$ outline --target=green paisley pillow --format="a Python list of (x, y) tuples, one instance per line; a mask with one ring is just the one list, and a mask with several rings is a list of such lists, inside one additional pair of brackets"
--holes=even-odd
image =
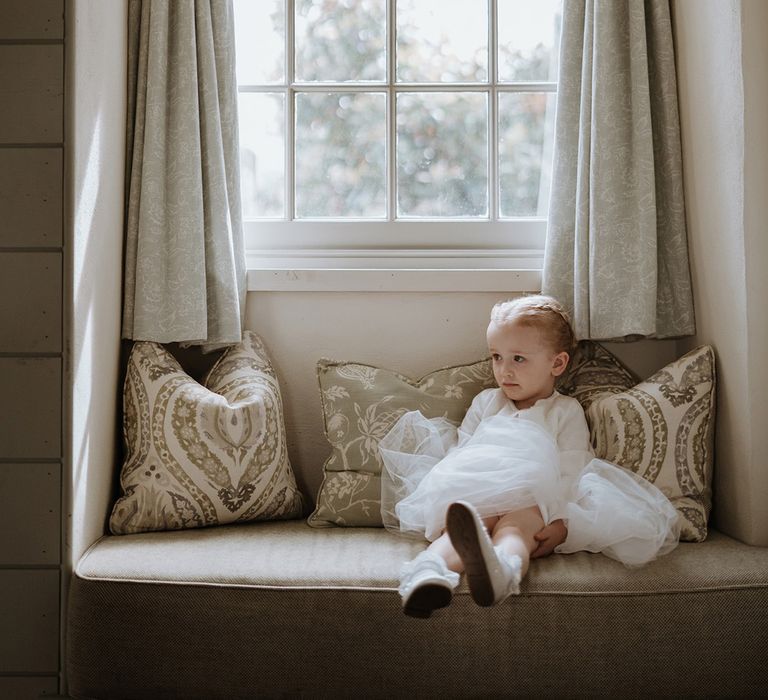
[(246, 330), (241, 343), (227, 350), (213, 367), (202, 385), (187, 375), (175, 359), (161, 345), (151, 342), (135, 342), (128, 363), (123, 400), (125, 457), (120, 477), (122, 494), (113, 507), (109, 526), (114, 535), (145, 531), (191, 528), (236, 522), (300, 517), (303, 505), (287, 455), (281, 399), (278, 382), (263, 343), (257, 335)]
[(661, 370), (645, 381), (625, 391), (597, 397), (586, 410), (592, 440), (597, 456), (632, 470), (654, 484), (669, 497), (682, 516), (682, 540), (703, 541), (707, 535), (707, 521), (711, 505), (711, 485), (715, 407), (715, 367), (713, 349), (702, 345)]
[(321, 360), (317, 366), (321, 397), (325, 435), (333, 449), (324, 466), (324, 478), (318, 494), (316, 509), (309, 518), (309, 524), (316, 527), (343, 526), (381, 526), (380, 503), (380, 475), (382, 466), (378, 449), (379, 442), (401, 415), (412, 410), (419, 410), (429, 418), (443, 416), (458, 423), (462, 420), (474, 397), (482, 390), (495, 385), (489, 361), (485, 359), (471, 364), (437, 370), (415, 381), (392, 371), (357, 363), (344, 363)]

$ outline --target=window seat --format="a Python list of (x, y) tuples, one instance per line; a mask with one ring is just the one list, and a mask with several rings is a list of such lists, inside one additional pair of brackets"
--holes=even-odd
[(748, 546), (715, 531), (701, 544), (684, 543), (668, 555), (640, 569), (629, 569), (599, 554), (556, 555), (533, 562), (520, 594), (489, 610), (474, 605), (463, 582), (450, 606), (424, 621), (403, 616), (396, 587), (399, 566), (425, 546), (422, 542), (400, 538), (378, 528), (312, 529), (299, 520), (100, 538), (78, 563), (70, 592), (67, 648), (70, 694), (77, 698), (218, 698), (581, 697), (758, 697), (768, 688), (768, 549)]

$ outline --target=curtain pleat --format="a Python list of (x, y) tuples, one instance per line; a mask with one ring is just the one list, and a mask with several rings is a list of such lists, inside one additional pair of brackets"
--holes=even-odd
[(605, 339), (658, 338), (684, 336), (695, 332), (684, 206), (680, 134), (669, 0), (564, 0), (553, 172), (542, 290), (560, 299), (569, 309), (579, 338)]
[(245, 299), (245, 262), (239, 188), (238, 133), (233, 12), (231, 0), (131, 0), (129, 7), (129, 93), (128, 98), (126, 248), (123, 338), (213, 346), (241, 341)]

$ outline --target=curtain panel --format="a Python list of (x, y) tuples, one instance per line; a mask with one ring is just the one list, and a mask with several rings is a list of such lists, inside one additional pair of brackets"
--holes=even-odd
[(694, 334), (695, 327), (685, 219), (680, 134), (672, 28), (668, 0), (564, 0), (552, 188), (542, 289), (569, 307), (577, 337), (599, 339), (664, 338)]
[(233, 11), (231, 0), (129, 0), (129, 49), (126, 231), (123, 338), (215, 346), (241, 341), (245, 301), (245, 261), (239, 187), (237, 104)]

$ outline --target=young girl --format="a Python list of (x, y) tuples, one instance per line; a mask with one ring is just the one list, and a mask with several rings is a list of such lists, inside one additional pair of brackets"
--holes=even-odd
[(676, 547), (679, 534), (678, 513), (655, 486), (631, 472), (593, 457), (585, 416), (578, 401), (554, 391), (555, 380), (566, 370), (575, 341), (567, 314), (556, 300), (545, 296), (527, 296), (495, 305), (486, 335), (498, 389), (487, 389), (475, 397), (459, 429), (444, 419), (427, 419), (417, 411), (404, 414), (379, 445), (385, 467), (382, 476), (382, 515), (387, 528), (428, 538), (432, 544), (402, 569), (400, 588), (405, 614), (424, 618), (450, 602), (461, 572), (466, 571), (471, 595), (477, 604), (488, 607), (517, 592), (532, 557), (556, 552), (599, 551), (630, 566), (640, 565)]

